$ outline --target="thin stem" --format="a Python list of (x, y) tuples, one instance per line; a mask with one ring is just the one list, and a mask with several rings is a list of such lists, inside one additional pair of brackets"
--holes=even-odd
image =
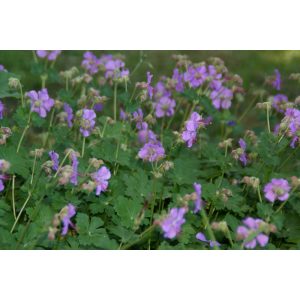
[(202, 218), (203, 218), (205, 227), (207, 227), (208, 234), (211, 241), (212, 240), (214, 243), (213, 248), (216, 250), (220, 249), (219, 248), (216, 244), (216, 239), (214, 234), (209, 223), (209, 220), (205, 211), (203, 207), (200, 211)]
[(54, 107), (53, 110), (52, 110), (49, 124), (48, 128), (47, 135), (43, 144), (43, 146), (44, 148), (47, 144), (49, 137), (50, 131), (53, 125), (53, 124), (55, 109)]
[(242, 115), (237, 121), (239, 123), (248, 113), (252, 108), (252, 106), (256, 100), (257, 97), (254, 97), (253, 99)]
[(133, 99), (137, 88), (135, 84), (135, 86), (133, 92), (129, 101), (129, 103), (131, 103)]
[(268, 103), (267, 105), (267, 109), (266, 107), (267, 113), (267, 122), (268, 132), (271, 133), (270, 124), (270, 119), (269, 112), (270, 108)]
[(23, 211), (25, 208), (28, 202), (31, 198), (32, 194), (31, 191), (28, 192), (28, 196), (23, 205), (13, 225), (10, 231), (11, 234), (14, 231), (15, 227), (17, 224)]
[(116, 83), (115, 82), (114, 89), (114, 121), (118, 120), (117, 119), (117, 88), (118, 84)]
[(13, 214), (16, 221), (16, 217), (15, 202), (15, 180), (16, 176), (14, 175), (13, 174), (12, 181), (12, 202)]
[(16, 153), (18, 153), (20, 149), (22, 143), (25, 135), (30, 126), (30, 123), (32, 111), (30, 111), (29, 116), (27, 121), (27, 125), (25, 126), (22, 134), (18, 144)]
[(58, 169), (53, 178), (56, 178), (65, 161), (68, 157), (72, 151), (73, 150), (69, 150), (62, 161), (58, 168)]
[(33, 183), (34, 174), (36, 165), (37, 153), (35, 150), (35, 155), (34, 160), (32, 173), (31, 178), (30, 185), (34, 184)]
[(257, 189), (259, 200), (262, 204), (262, 198), (260, 190), (260, 186), (259, 185)]
[(84, 137), (83, 136), (82, 150), (81, 155), (82, 159), (84, 157), (85, 149), (85, 142), (86, 138)]

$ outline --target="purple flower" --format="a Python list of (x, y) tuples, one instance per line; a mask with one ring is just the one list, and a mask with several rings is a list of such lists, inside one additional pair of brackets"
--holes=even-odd
[(1, 64), (0, 65), (0, 72), (5, 72), (6, 71), (5, 67)]
[(184, 208), (172, 208), (169, 213), (165, 218), (165, 219), (160, 222), (160, 226), (164, 233), (164, 237), (167, 238), (172, 239), (176, 237), (180, 232), (181, 231), (181, 227), (185, 222), (184, 216), (187, 210), (183, 207)]
[(275, 69), (275, 75), (273, 80), (271, 84), (272, 84), (272, 85), (276, 90), (280, 90), (281, 88), (281, 75), (278, 69)]
[(203, 200), (202, 199), (202, 188), (201, 184), (195, 183), (194, 182), (194, 187), (196, 195), (195, 205), (194, 212), (195, 213), (196, 213), (201, 210), (204, 206), (205, 204)]
[(185, 82), (188, 82), (192, 88), (196, 88), (202, 85), (206, 79), (207, 77), (207, 71), (205, 66), (193, 67), (195, 66), (189, 66), (187, 72), (184, 73), (184, 78)]
[(149, 72), (147, 72), (147, 88), (149, 97), (151, 100), (153, 96), (153, 92), (154, 88), (151, 85), (151, 83), (153, 75)]
[(76, 210), (75, 208), (72, 204), (68, 204), (68, 206), (66, 206), (66, 212), (63, 218), (62, 217), (63, 226), (62, 230), (61, 235), (65, 236), (67, 234), (69, 227), (75, 228), (73, 227), (75, 227), (71, 220), (72, 217), (76, 214)]
[(219, 110), (220, 109), (227, 109), (231, 107), (231, 101), (233, 97), (233, 92), (229, 89), (225, 87), (222, 87), (218, 90), (213, 90), (210, 95), (214, 107)]
[(99, 70), (100, 61), (92, 52), (88, 51), (84, 53), (83, 58), (84, 58), (81, 64), (81, 65), (88, 73), (92, 75), (97, 73)]
[(78, 167), (79, 163), (76, 155), (73, 151), (70, 156), (71, 157), (72, 165), (72, 173), (70, 177), (70, 181), (73, 185), (77, 185), (78, 183)]
[(52, 50), (54, 51), (46, 50), (37, 50), (36, 53), (39, 58), (45, 58), (50, 61), (52, 61), (56, 60), (57, 56), (62, 52), (59, 50)]
[(0, 119), (3, 119), (4, 105), (0, 99)]
[(245, 167), (247, 163), (247, 162), (246, 149), (246, 142), (242, 139), (240, 137), (239, 141), (240, 149), (241, 150), (239, 154), (239, 159)]
[(96, 185), (96, 193), (97, 197), (102, 191), (106, 191), (106, 190), (108, 186), (108, 181), (111, 177), (111, 174), (108, 168), (104, 166), (102, 166), (98, 171), (92, 174), (92, 179), (95, 181)]
[(190, 148), (195, 143), (197, 136), (197, 129), (201, 126), (199, 125), (205, 126), (205, 124), (203, 118), (196, 112), (192, 112), (192, 113), (189, 120), (187, 121), (185, 125), (185, 129), (182, 134), (182, 140), (186, 142), (188, 147)]
[(83, 112), (81, 118), (80, 126), (80, 131), (84, 137), (88, 137), (93, 129), (95, 125), (95, 121), (96, 115), (93, 109), (83, 109)]
[(142, 127), (141, 129), (138, 133), (138, 138), (140, 143), (143, 144), (150, 142), (156, 142), (157, 140), (157, 138), (155, 134), (152, 130), (148, 129), (148, 124), (145, 122), (142, 123)]
[(158, 81), (154, 89), (154, 97), (157, 101), (158, 100), (163, 97), (165, 96), (166, 97), (171, 97), (171, 92), (168, 90), (167, 89), (162, 81)]
[(293, 135), (294, 134), (295, 134), (300, 127), (300, 112), (298, 109), (292, 108), (287, 108), (285, 114), (285, 118), (287, 121), (290, 129)]
[[(114, 79), (122, 77), (122, 73), (124, 75), (125, 73), (123, 73), (125, 65), (125, 63), (121, 60), (112, 58), (105, 63), (105, 78), (110, 78)], [(126, 69), (126, 75), (128, 78), (129, 74), (129, 71), (127, 70)]]
[(288, 181), (284, 179), (272, 179), (269, 183), (265, 185), (264, 189), (265, 197), (268, 201), (273, 202), (277, 199), (281, 201), (285, 201), (287, 200), (289, 196), (289, 192), (291, 188), (289, 185)]
[(53, 151), (50, 151), (49, 154), (50, 157), (53, 165), (52, 164), (52, 169), (55, 171), (57, 171), (59, 166), (59, 154)]
[(216, 241), (208, 240), (207, 239), (205, 235), (203, 234), (205, 233), (200, 232), (196, 234), (196, 238), (201, 241), (209, 244), (211, 248), (216, 247), (218, 247), (222, 245)]
[(163, 158), (165, 157), (165, 151), (163, 147), (160, 142), (157, 141), (157, 142), (150, 141), (143, 146), (138, 153), (138, 157), (146, 161), (153, 162), (158, 161)]
[(54, 100), (50, 97), (46, 88), (43, 89), (37, 92), (33, 90), (27, 93), (26, 95), (30, 98), (31, 102), (31, 111), (36, 112), (40, 115), (40, 117), (44, 118), (47, 116), (47, 112), (49, 112), (54, 105), (55, 104)]
[(120, 109), (120, 120), (124, 120), (123, 121), (127, 120), (127, 116), (128, 117), (125, 111), (121, 108)]
[[(264, 222), (260, 219), (255, 219), (251, 217), (247, 217), (243, 222), (245, 226), (239, 226), (237, 229), (237, 239), (244, 240), (248, 240), (245, 242), (244, 246), (249, 249), (254, 249), (258, 243), (261, 247), (265, 247), (267, 245), (269, 238), (266, 234), (261, 233), (261, 231), (260, 227), (263, 226)], [(251, 235), (253, 235), (253, 239), (249, 240), (246, 239)]]
[(174, 113), (174, 109), (176, 105), (176, 101), (167, 97), (162, 97), (155, 105), (156, 112), (155, 113), (156, 117), (161, 118), (165, 116), (171, 117)]
[(137, 111), (133, 112), (133, 121), (136, 122), (136, 128), (140, 130), (141, 128), (142, 130), (143, 118), (143, 113), (142, 109), (139, 108)]
[(286, 95), (280, 94), (278, 94), (274, 96), (273, 99), (272, 105), (276, 110), (277, 111), (281, 113), (284, 113), (285, 109), (282, 108), (282, 104), (283, 105), (288, 102), (288, 97)]
[(173, 74), (172, 79), (174, 81), (175, 85), (175, 90), (178, 92), (183, 92), (184, 90), (184, 78), (183, 74), (181, 74), (177, 68), (173, 70)]
[(5, 188), (4, 184), (1, 178), (0, 181), (0, 192), (2, 192)]
[(66, 120), (68, 124), (69, 125), (67, 126), (71, 128), (73, 124), (72, 122), (73, 118), (73, 111), (70, 105), (66, 103), (64, 103), (64, 111), (66, 112), (67, 116), (66, 115)]

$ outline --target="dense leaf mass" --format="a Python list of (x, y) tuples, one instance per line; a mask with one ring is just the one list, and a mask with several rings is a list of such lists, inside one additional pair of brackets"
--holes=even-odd
[[(214, 58), (201, 62), (192, 62), (187, 56), (177, 55), (169, 60), (175, 66), (172, 74), (156, 75), (143, 53), (136, 67), (131, 70), (126, 67), (124, 56), (107, 54), (99, 56), (90, 51), (84, 52), (82, 60), (66, 70), (57, 70), (56, 61), (63, 63), (69, 52), (39, 50), (34, 52), (30, 70), (22, 70), (22, 74), (29, 72), (39, 80), (41, 86), (24, 86), (21, 77), (0, 66), (0, 78), (0, 249), (300, 249), (299, 153), (300, 123), (299, 96), (292, 100), (284, 88), (284, 80), (299, 81), (300, 74), (293, 74), (287, 79), (276, 69), (259, 88), (246, 89), (240, 76), (230, 73), (221, 59)], [(149, 66), (143, 77), (134, 83), (132, 75), (140, 66)], [(248, 119), (248, 112), (256, 110), (255, 119)]]

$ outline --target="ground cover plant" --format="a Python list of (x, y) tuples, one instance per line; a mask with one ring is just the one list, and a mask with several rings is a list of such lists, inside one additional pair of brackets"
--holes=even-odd
[[(129, 70), (126, 65), (126, 53), (97, 55), (90, 51), (82, 52), (82, 58), (75, 61), (73, 66), (63, 70), (56, 66), (68, 56), (68, 51), (41, 51), (33, 51), (31, 66), (26, 72), (37, 79), (39, 85), (29, 86), (23, 84), (24, 77), (7, 69), (3, 60), (0, 69), (0, 249), (264, 249), (298, 249), (300, 245), (300, 185), (298, 157), (300, 130), (300, 99), (284, 87), (292, 85), (297, 89), (300, 79), (300, 74), (296, 73), (283, 76), (276, 66), (273, 73), (266, 77), (259, 88), (245, 88), (242, 78), (229, 70), (220, 58), (213, 57), (203, 61), (192, 61), (187, 55), (173, 55), (168, 62), (174, 66), (173, 71), (162, 76), (156, 74), (142, 52), (136, 66)], [(143, 64), (149, 69), (135, 81), (131, 80)], [(244, 122), (251, 112), (251, 120)]]

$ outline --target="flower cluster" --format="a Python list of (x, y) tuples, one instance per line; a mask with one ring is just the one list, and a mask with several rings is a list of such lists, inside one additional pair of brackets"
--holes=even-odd
[(91, 109), (83, 109), (81, 113), (80, 111), (80, 131), (84, 137), (88, 137), (91, 133), (94, 127), (96, 122), (95, 123), (96, 113)]
[(143, 146), (138, 153), (138, 157), (146, 161), (153, 162), (159, 161), (165, 157), (165, 150), (159, 141), (150, 141)]
[(257, 242), (262, 248), (266, 246), (269, 240), (269, 236), (264, 233), (267, 229), (265, 228), (268, 226), (265, 222), (260, 219), (255, 219), (251, 217), (249, 217), (244, 220), (243, 221), (244, 226), (239, 226), (237, 229), (237, 239), (239, 240), (243, 240), (245, 248), (253, 249), (257, 246)]
[(29, 92), (26, 94), (29, 98), (31, 102), (31, 111), (37, 113), (41, 116), (40, 117), (44, 118), (47, 116), (47, 112), (49, 112), (54, 105), (55, 103), (53, 99), (49, 97), (48, 90), (45, 88), (37, 92), (33, 90)]
[(183, 208), (172, 208), (169, 213), (163, 220), (159, 221), (159, 224), (164, 233), (164, 237), (171, 239), (175, 238), (181, 231), (181, 227), (185, 222), (186, 221), (184, 217), (187, 211), (185, 207), (181, 207)]
[(55, 61), (61, 52), (60, 50), (51, 50), (53, 51), (47, 50), (37, 50), (36, 53), (39, 58), (43, 58), (48, 60), (49, 61)]

